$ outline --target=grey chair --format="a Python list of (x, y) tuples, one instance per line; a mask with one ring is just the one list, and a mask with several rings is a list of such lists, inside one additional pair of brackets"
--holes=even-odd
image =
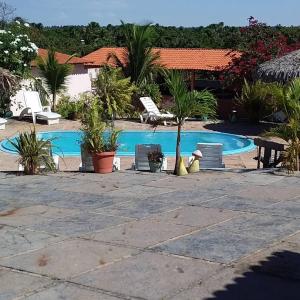
[(203, 157), (200, 161), (200, 168), (204, 169), (215, 168), (224, 168), (225, 166), (222, 160), (223, 144), (219, 143), (198, 143), (197, 145), (197, 149), (199, 149), (202, 153)]

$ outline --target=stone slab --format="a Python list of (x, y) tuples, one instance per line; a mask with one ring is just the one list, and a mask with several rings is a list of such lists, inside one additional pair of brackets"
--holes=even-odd
[(263, 239), (267, 241), (273, 241), (278, 240), (293, 233), (297, 232), (300, 228), (300, 222), (298, 222), (289, 218), (277, 216), (259, 215), (245, 215), (245, 216), (234, 219), (220, 225), (216, 225), (212, 230), (217, 230), (230, 232), (234, 234), (238, 234), (246, 237), (250, 237)]
[(168, 202), (164, 201), (157, 200), (160, 198), (152, 199), (154, 198), (145, 199), (138, 201), (130, 201), (117, 204), (95, 210), (95, 212), (117, 216), (140, 219), (145, 218), (158, 213), (167, 212), (173, 210), (182, 205), (172, 203), (172, 201)]
[[(272, 205), (273, 204), (278, 202), (277, 200), (273, 200), (269, 199), (258, 200), (240, 197), (238, 196), (230, 195), (232, 196), (226, 196), (215, 199), (205, 202), (199, 204), (199, 206), (224, 209), (236, 211), (247, 212), (252, 212), (263, 213), (267, 207)], [(198, 204), (193, 204), (196, 205)]]
[(142, 253), (142, 254), (120, 262), (80, 276), (73, 280), (88, 286), (109, 290), (113, 292), (126, 294), (128, 296), (140, 297), (142, 299), (165, 299), (176, 293), (180, 290), (200, 282), (204, 278), (219, 270), (219, 265), (204, 262), (199, 260), (185, 259), (170, 256), (166, 256), (152, 253)]
[(15, 255), (28, 251), (30, 251), (44, 247), (51, 243), (57, 242), (61, 240), (62, 238), (48, 234), (39, 232), (34, 232), (27, 230), (22, 229), (18, 229), (3, 225), (0, 225), (0, 238), (1, 242), (0, 253), (0, 257), (3, 257)]
[(220, 300), (264, 300), (268, 299), (277, 300), (292, 300), (297, 299), (300, 289), (298, 281), (289, 281), (281, 278), (249, 271), (247, 271), (242, 274), (238, 274), (233, 270), (227, 269), (204, 281), (200, 285), (185, 291), (170, 299), (175, 300)]
[(20, 300), (57, 300), (61, 299), (70, 300), (87, 300), (85, 299), (94, 300), (116, 300), (121, 299), (100, 292), (96, 292), (80, 286), (73, 284), (60, 284), (56, 286), (51, 287), (40, 292), (32, 295), (25, 298), (21, 298)]
[(11, 300), (24, 295), (40, 289), (50, 285), (52, 281), (44, 277), (30, 275), (25, 273), (13, 271), (8, 270), (0, 268), (0, 300)]
[(1, 259), (0, 264), (4, 266), (45, 275), (62, 279), (67, 279), (71, 277), (90, 270), (95, 269), (122, 259), (138, 252), (129, 248), (110, 246), (93, 241), (81, 240), (71, 240), (51, 245), (39, 250), (25, 254), (16, 256), (11, 258)]
[(84, 212), (82, 213), (57, 219), (47, 220), (41, 223), (29, 226), (25, 226), (32, 230), (45, 232), (54, 234), (58, 235), (69, 236), (80, 236), (89, 233), (107, 228), (121, 224), (132, 221), (132, 219), (121, 217), (92, 213), (86, 213)]
[(45, 205), (37, 205), (33, 206), (16, 208), (11, 209), (0, 212), (0, 224), (5, 224), (13, 226), (31, 225), (33, 224), (40, 223), (48, 219), (55, 219), (72, 215), (76, 214), (80, 212), (79, 210), (69, 209), (65, 209), (47, 206)]
[(224, 222), (225, 220), (229, 220), (240, 215), (239, 213), (227, 210), (220, 209), (216, 208), (196, 207), (187, 206), (187, 207), (180, 208), (170, 212), (159, 214), (154, 216), (153, 219), (160, 221), (168, 222), (174, 224), (184, 225), (191, 226), (199, 228), (207, 227), (220, 222)]
[(200, 231), (162, 244), (153, 248), (154, 250), (183, 256), (203, 259), (223, 263), (229, 263), (239, 259), (244, 256), (248, 255), (253, 252), (263, 248), (266, 244), (266, 240), (251, 237), (251, 238), (240, 235), (233, 234), (227, 231), (223, 231), (217, 230), (213, 231), (207, 230)]
[(168, 223), (163, 221), (149, 220), (146, 219), (138, 221), (132, 222), (101, 231), (97, 233), (93, 233), (86, 236), (91, 239), (102, 241), (115, 243), (123, 245), (127, 245), (144, 248), (160, 243), (169, 239), (183, 235), (193, 231), (194, 229), (189, 226), (180, 225)]

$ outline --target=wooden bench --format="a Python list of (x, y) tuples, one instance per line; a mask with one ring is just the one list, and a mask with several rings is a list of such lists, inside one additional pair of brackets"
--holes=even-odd
[[(263, 168), (270, 168), (275, 167), (280, 163), (282, 162), (282, 157), (281, 153), (285, 150), (285, 145), (281, 143), (271, 141), (260, 138), (256, 138), (254, 139), (254, 143), (258, 148), (258, 155), (255, 159), (259, 160), (258, 161), (257, 168), (260, 169), (261, 163), (262, 161), (263, 165)], [(262, 149), (263, 151), (263, 157), (262, 154)]]

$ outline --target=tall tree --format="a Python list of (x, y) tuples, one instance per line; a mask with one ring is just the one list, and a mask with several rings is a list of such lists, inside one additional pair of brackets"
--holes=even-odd
[(0, 28), (4, 26), (7, 23), (12, 20), (14, 13), (16, 10), (15, 8), (3, 1), (0, 1)]
[(178, 71), (172, 71), (166, 74), (166, 81), (169, 88), (170, 92), (174, 99), (174, 105), (172, 109), (173, 113), (177, 119), (178, 123), (177, 133), (176, 152), (176, 159), (174, 171), (174, 175), (178, 175), (179, 163), (180, 159), (181, 135), (182, 128), (184, 124), (186, 118), (201, 114), (205, 115), (210, 118), (214, 118), (216, 114), (216, 100), (210, 92), (206, 91), (199, 92), (195, 91), (190, 92), (187, 87), (182, 74)]
[(122, 21), (122, 27), (124, 32), (125, 40), (125, 48), (123, 54), (121, 58), (117, 57), (113, 52), (110, 56), (115, 62), (117, 66), (121, 67), (126, 77), (130, 77), (132, 82), (138, 85), (145, 81), (149, 81), (151, 82), (161, 68), (159, 61), (159, 53), (154, 53), (152, 48), (153, 40), (155, 35), (154, 28), (149, 24), (142, 26), (137, 25), (133, 24), (126, 24)]
[(72, 59), (72, 55), (65, 63), (61, 64), (59, 63), (55, 56), (55, 51), (52, 49), (48, 51), (48, 55), (46, 59), (39, 57), (37, 59), (37, 64), (40, 71), (45, 81), (46, 86), (49, 91), (52, 95), (52, 108), (55, 112), (57, 94), (65, 89), (66, 84), (68, 75), (71, 73), (72, 67), (68, 62)]

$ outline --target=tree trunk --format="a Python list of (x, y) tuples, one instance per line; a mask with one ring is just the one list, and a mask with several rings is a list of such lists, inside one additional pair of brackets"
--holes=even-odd
[(52, 111), (55, 111), (56, 109), (56, 93), (53, 93), (52, 100)]
[(183, 121), (179, 120), (178, 125), (177, 135), (176, 150), (176, 158), (174, 172), (175, 175), (178, 175), (178, 170), (180, 158), (180, 150), (181, 138), (181, 134), (182, 122)]

